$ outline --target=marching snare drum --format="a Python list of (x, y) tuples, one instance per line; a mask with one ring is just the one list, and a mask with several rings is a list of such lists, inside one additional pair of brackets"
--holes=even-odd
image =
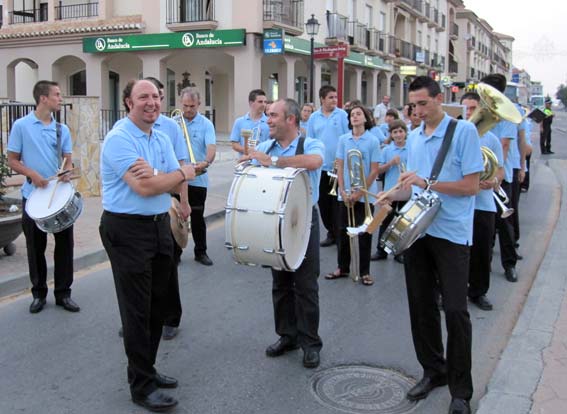
[(56, 186), (58, 180), (51, 180), (45, 188), (35, 188), (26, 203), (26, 212), (35, 222), (38, 228), (47, 233), (58, 233), (70, 227), (76, 220), (82, 211), (83, 201), (80, 193), (76, 192), (74, 186), (69, 182), (61, 182)]
[(424, 191), (416, 198), (408, 201), (399, 212), (389, 225), (381, 238), (380, 243), (386, 252), (397, 255), (409, 248), (412, 244), (424, 234), (435, 217), (441, 206), (441, 200), (436, 193), (429, 191)]
[(310, 233), (312, 214), (312, 201), (309, 176), (306, 170), (293, 168), (269, 168), (249, 165), (237, 167), (225, 208), (225, 246), (232, 251), (234, 260), (241, 264), (269, 266), (277, 270), (295, 271), (302, 263), (307, 249)]

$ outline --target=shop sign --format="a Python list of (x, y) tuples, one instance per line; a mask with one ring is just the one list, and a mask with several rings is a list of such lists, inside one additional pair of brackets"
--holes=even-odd
[(400, 66), (400, 74), (403, 75), (409, 75), (413, 76), (417, 75), (417, 66), (413, 65), (408, 65), (410, 66)]
[(283, 54), (285, 50), (284, 43), (284, 35), (282, 29), (268, 29), (264, 31), (263, 38), (263, 42), (264, 54)]
[(174, 49), (207, 48), (245, 46), (245, 29), (233, 29), (231, 30), (217, 30), (151, 34), (96, 37), (83, 38), (83, 52), (88, 53), (96, 53), (119, 52)]
[(322, 59), (343, 58), (349, 55), (349, 48), (347, 44), (338, 44), (340, 45), (328, 46), (314, 48), (313, 59)]

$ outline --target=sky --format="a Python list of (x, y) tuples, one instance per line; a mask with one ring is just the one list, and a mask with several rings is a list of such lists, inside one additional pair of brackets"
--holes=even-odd
[(532, 81), (542, 81), (544, 93), (554, 97), (558, 86), (567, 82), (567, 0), (551, 0), (536, 2), (528, 0), (464, 0), (465, 7), (475, 12), (478, 17), (484, 19), (493, 27), (494, 31), (512, 36), (516, 39), (513, 44), (513, 65), (528, 72)]

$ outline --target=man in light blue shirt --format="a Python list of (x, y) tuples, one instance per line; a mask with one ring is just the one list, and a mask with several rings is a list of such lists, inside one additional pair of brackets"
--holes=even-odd
[(308, 170), (311, 186), (313, 212), (309, 240), (304, 260), (295, 272), (272, 270), (273, 283), (272, 294), (276, 332), (280, 338), (274, 343), (266, 348), (267, 357), (276, 357), (300, 347), (304, 350), (303, 365), (307, 368), (316, 368), (320, 362), (319, 353), (323, 345), (318, 333), (319, 323), (319, 311), (318, 278), (320, 270), (319, 257), (319, 220), (316, 207), (318, 196), (317, 191), (324, 151), (324, 147), (320, 141), (308, 137), (304, 138), (300, 136), (299, 127), (300, 113), (299, 106), (293, 99), (277, 100), (270, 107), (269, 120), (270, 134), (273, 139), (260, 144), (257, 149), (250, 154), (249, 158), (266, 167), (293, 168), (304, 168)]
[[(484, 171), (478, 134), (473, 124), (459, 120), (437, 180), (433, 182), (428, 181), (451, 119), (442, 109), (443, 95), (437, 82), (427, 76), (419, 76), (409, 85), (409, 100), (416, 105), (415, 112), (424, 121), (420, 127), (412, 131), (407, 141), (408, 153), (408, 171), (400, 175), (402, 189), (390, 195), (390, 199), (404, 200), (412, 193), (420, 192), (427, 188), (436, 193), (442, 201), (441, 207), (425, 234), (404, 252), (406, 282), (413, 340), (417, 358), (423, 369), (423, 378), (406, 394), (409, 400), (415, 401), (425, 398), (434, 388), (448, 384), (452, 399), (449, 409), (450, 414), (462, 413), (470, 414), (470, 402), (473, 392), (471, 365), (472, 328), (467, 307), (467, 296), (470, 249), (472, 234), (475, 196), (479, 189), (479, 172)], [(440, 312), (435, 300), (437, 285), (441, 291), (445, 313), (445, 320), (448, 334), (446, 355), (444, 351)]]
[(191, 226), (194, 243), (194, 253), (196, 261), (210, 267), (213, 263), (207, 254), (206, 227), (204, 215), (208, 184), (208, 177), (207, 170), (214, 161), (216, 153), (216, 137), (214, 127), (211, 121), (199, 113), (200, 102), (200, 92), (195, 88), (185, 88), (181, 93), (183, 112), (183, 119), (190, 139), (193, 156), (191, 160), (194, 164), (197, 176), (188, 183), (189, 187), (188, 193), (191, 210)]
[(337, 197), (329, 194), (332, 187), (328, 174), (335, 170), (335, 159), (338, 141), (340, 136), (348, 132), (348, 119), (345, 111), (337, 107), (338, 98), (336, 90), (332, 85), (323, 85), (319, 91), (319, 96), (321, 104), (321, 108), (313, 113), (309, 120), (307, 135), (309, 137), (318, 139), (324, 144), (325, 152), (322, 169), (323, 173), (321, 176), (319, 187), (319, 207), (322, 221), (327, 231), (327, 238), (321, 242), (321, 246), (326, 247), (335, 243), (337, 235), (337, 218), (338, 210)]
[[(72, 166), (72, 146), (69, 128), (65, 125), (56, 123), (52, 113), (60, 110), (63, 101), (58, 83), (50, 81), (39, 81), (34, 85), (33, 94), (37, 108), (13, 124), (8, 142), (8, 165), (16, 172), (25, 176), (26, 180), (21, 190), (23, 200), (22, 225), (25, 237), (33, 299), (29, 309), (30, 313), (39, 313), (45, 305), (48, 290), (47, 283), (47, 268), (45, 254), (47, 234), (38, 228), (35, 222), (26, 212), (26, 204), (35, 188), (45, 188), (49, 182), (46, 178), (55, 176), (59, 171), (71, 170)], [(71, 287), (73, 280), (73, 225), (55, 234), (54, 275), (56, 305), (61, 306), (68, 311), (77, 312), (81, 309), (71, 298)], [(62, 181), (69, 181), (69, 175), (65, 174), (58, 179)]]
[(249, 112), (235, 121), (231, 132), (230, 139), (232, 143), (232, 149), (238, 152), (240, 156), (247, 152), (244, 147), (245, 143), (242, 131), (245, 130), (251, 131), (252, 136), (248, 140), (250, 146), (252, 142), (256, 145), (269, 139), (269, 128), (267, 124), (267, 117), (264, 112), (266, 107), (266, 95), (264, 91), (260, 89), (255, 89), (250, 92), (248, 97), (249, 105)]

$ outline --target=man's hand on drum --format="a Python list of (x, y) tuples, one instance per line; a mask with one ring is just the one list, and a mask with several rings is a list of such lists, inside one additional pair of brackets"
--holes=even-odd
[(248, 154), (249, 155), (244, 155), (241, 159), (241, 161), (252, 160), (257, 160), (260, 165), (267, 167), (271, 166), (271, 157), (267, 154), (260, 151), (253, 151)]
[(38, 188), (42, 188), (46, 187), (49, 183), (49, 181), (45, 179), (38, 173), (34, 171), (32, 175), (29, 177), (32, 181), (33, 185)]

